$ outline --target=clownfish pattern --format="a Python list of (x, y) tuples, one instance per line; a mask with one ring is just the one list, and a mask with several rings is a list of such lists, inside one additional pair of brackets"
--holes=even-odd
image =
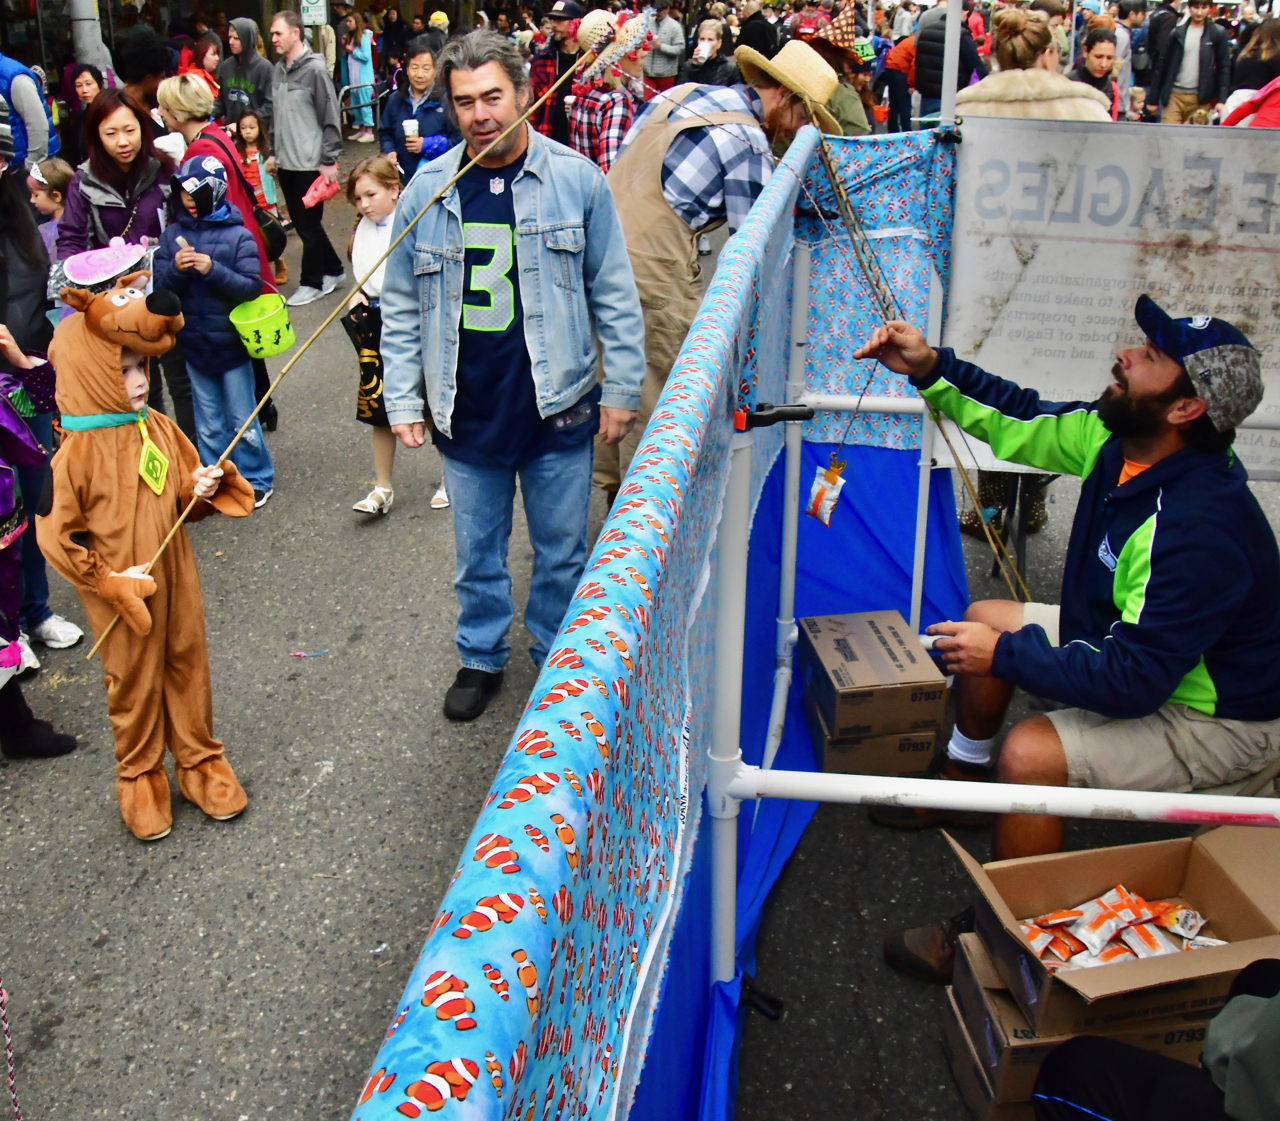
[[(662, 970), (697, 832), (709, 729), (711, 677), (688, 667), (710, 664), (713, 612), (694, 609), (699, 596), (715, 596), (704, 574), (730, 451), (737, 376), (723, 376), (728, 353), (746, 354), (746, 338), (728, 338), (725, 323), (787, 325), (790, 287), (779, 278), (758, 286), (733, 246), (750, 235), (750, 219), (725, 254), (592, 555), (468, 841), (460, 873), (449, 886), (405, 994), (391, 1014), (410, 1005), (373, 1060), (370, 1082), (352, 1121), (387, 1121), (437, 1110), (460, 1121), (604, 1121), (612, 1111), (624, 1117), (638, 1081), (661, 987)], [(423, 1002), (425, 984), (437, 971), (471, 983), (452, 993), (473, 1003), (466, 1031)], [(785, 359), (769, 376), (785, 377)]]

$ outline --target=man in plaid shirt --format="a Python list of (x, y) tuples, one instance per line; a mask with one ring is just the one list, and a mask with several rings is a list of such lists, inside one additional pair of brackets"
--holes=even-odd
[(730, 87), (682, 86), (654, 97), (637, 117), (608, 176), (622, 224), (645, 317), (646, 365), (638, 422), (616, 450), (597, 443), (594, 481), (612, 501), (702, 298), (697, 244), (699, 235), (726, 223), (732, 232), (740, 228), (774, 170), (771, 142), (794, 132), (806, 122), (805, 99), (811, 104), (823, 130), (839, 135), (840, 127), (824, 107), (838, 83), (836, 72), (807, 44), (792, 40), (771, 61), (750, 47), (740, 47), (734, 54), (746, 82)]
[[(529, 74), (533, 100), (538, 101), (567, 70), (576, 65), (580, 52), (576, 37), (577, 28), (585, 10), (574, 0), (556, 0), (547, 13), (552, 25), (552, 38), (532, 56)], [(569, 145), (570, 138), (566, 98), (570, 91), (571, 78), (558, 88), (555, 95), (547, 100), (529, 119), (540, 134)]]

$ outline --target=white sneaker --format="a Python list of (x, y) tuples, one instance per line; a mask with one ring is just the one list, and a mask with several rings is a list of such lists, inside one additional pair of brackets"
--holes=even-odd
[(305, 305), (321, 299), (324, 294), (322, 290), (306, 285), (301, 285), (286, 300), (287, 306), (295, 307)]
[(40, 670), (41, 664), (31, 646), (29, 637), (25, 632), (21, 632), (18, 641), (21, 657), (16, 673), (20, 676), (30, 671)]
[(709, 236), (704, 234), (699, 237), (698, 244), (698, 255), (711, 255), (713, 252)]
[(451, 507), (445, 483), (442, 481), (439, 487), (433, 496), (430, 502), (430, 508), (438, 510)]
[(346, 280), (345, 272), (334, 275), (327, 275), (323, 277), (321, 293), (326, 296)]
[(32, 630), (29, 637), (52, 649), (64, 649), (73, 646), (83, 638), (84, 632), (75, 624), (58, 615), (54, 614)]

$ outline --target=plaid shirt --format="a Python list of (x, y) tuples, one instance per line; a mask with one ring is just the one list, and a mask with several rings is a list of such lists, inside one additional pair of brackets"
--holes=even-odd
[[(552, 87), (563, 71), (557, 72), (559, 61), (559, 43), (553, 38), (534, 53), (530, 62), (530, 80), (533, 100), (537, 101)], [(535, 112), (530, 119), (535, 128), (543, 135), (548, 137), (552, 135), (554, 114), (557, 106), (570, 91), (572, 79), (563, 84), (552, 97)]]
[[(715, 219), (725, 218), (731, 231), (738, 230), (772, 174), (774, 160), (762, 127), (727, 124), (688, 129), (673, 139), (663, 160), (662, 177), (664, 199), (691, 228), (698, 231)], [(754, 90), (741, 84), (730, 87), (700, 86), (689, 92), (668, 117), (673, 122), (699, 114), (735, 112), (763, 120), (763, 104)], [(622, 144), (622, 151), (637, 136), (662, 94), (657, 95), (637, 117)]]
[(607, 174), (618, 156), (624, 139), (635, 117), (637, 101), (627, 89), (596, 88), (576, 99), (569, 116), (571, 143), (575, 150), (593, 160)]

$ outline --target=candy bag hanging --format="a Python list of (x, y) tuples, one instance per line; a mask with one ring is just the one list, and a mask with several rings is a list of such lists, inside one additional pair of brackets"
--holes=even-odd
[(845, 483), (843, 473), (846, 463), (837, 459), (835, 453), (832, 453), (829, 467), (816, 470), (806, 510), (807, 514), (820, 520), (824, 526), (829, 526), (832, 514), (841, 491)]

